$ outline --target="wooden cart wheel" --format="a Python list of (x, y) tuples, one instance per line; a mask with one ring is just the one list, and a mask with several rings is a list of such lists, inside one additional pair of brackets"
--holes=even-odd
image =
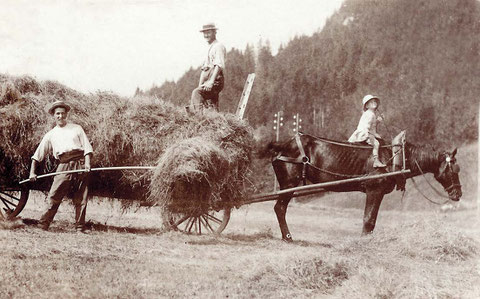
[(231, 208), (227, 208), (217, 212), (213, 210), (210, 210), (201, 214), (192, 215), (178, 214), (171, 214), (168, 225), (174, 230), (181, 231), (188, 234), (195, 234), (199, 235), (204, 234), (220, 234), (226, 227), (229, 221), (231, 212)]
[(25, 206), (28, 199), (29, 193), (29, 189), (13, 190), (0, 190), (0, 218), (7, 219), (11, 219), (19, 215)]

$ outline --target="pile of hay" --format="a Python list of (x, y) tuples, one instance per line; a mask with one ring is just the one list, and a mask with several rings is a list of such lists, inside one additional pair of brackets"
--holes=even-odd
[[(185, 139), (169, 147), (160, 158), (154, 175), (150, 190), (151, 199), (163, 198), (162, 203), (169, 211), (192, 213), (205, 211), (209, 206), (217, 209), (239, 205), (242, 199), (246, 197), (245, 179), (249, 171), (253, 143), (250, 131), (245, 129), (241, 124), (233, 119), (218, 118), (212, 118), (208, 126), (216, 129), (197, 136)], [(228, 126), (222, 125), (226, 121)], [(189, 203), (197, 203), (193, 206)]]
[[(103, 92), (87, 95), (79, 93), (55, 82), (39, 82), (29, 77), (15, 77), (0, 76), (0, 186), (13, 186), (28, 176), (31, 158), (43, 135), (54, 126), (54, 120), (44, 111), (47, 104), (60, 99), (67, 101), (72, 107), (68, 120), (82, 126), (94, 148), (93, 167), (126, 166), (145, 166), (158, 165), (156, 172), (126, 171), (92, 172), (91, 190), (93, 195), (150, 201), (164, 206), (178, 199), (184, 200), (186, 194), (172, 185), (190, 185), (202, 190), (189, 198), (193, 200), (204, 198), (216, 203), (236, 198), (245, 193), (245, 180), (254, 143), (250, 126), (243, 121), (237, 120), (234, 115), (211, 111), (193, 115), (187, 114), (184, 109), (162, 101), (145, 98), (126, 98)], [(50, 157), (41, 171), (48, 172), (54, 169), (54, 159)], [(44, 190), (49, 189), (48, 181), (44, 180), (34, 187)], [(205, 190), (205, 195), (199, 196)]]
[[(31, 157), (42, 137), (54, 124), (53, 120), (48, 117), (44, 108), (47, 103), (52, 102), (56, 99), (74, 99), (79, 103), (83, 102), (79, 100), (84, 96), (70, 89), (53, 82), (48, 81), (42, 84), (29, 77), (11, 77), (0, 75), (0, 186), (13, 187), (21, 180), (27, 177), (29, 172)], [(54, 166), (50, 156), (44, 166), (44, 171), (52, 170)]]

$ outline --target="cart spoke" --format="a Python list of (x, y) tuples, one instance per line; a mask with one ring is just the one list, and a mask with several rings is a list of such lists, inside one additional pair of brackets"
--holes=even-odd
[(174, 227), (179, 228), (177, 227), (185, 221), (185, 220), (189, 219), (189, 216), (185, 216), (183, 217), (174, 223)]
[(195, 230), (193, 231), (194, 233), (198, 232), (197, 222), (197, 218), (195, 215), (195, 218), (193, 220), (193, 224), (195, 224)]
[(4, 197), (0, 196), (1, 200), (5, 203), (5, 202), (15, 207), (16, 207), (16, 204), (10, 201)]
[(14, 208), (12, 209), (9, 205), (9, 204), (14, 206), (15, 208), (15, 205), (6, 199), (2, 197), (0, 197), (1, 201), (2, 201), (6, 208), (6, 209), (4, 208), (5, 211), (10, 211), (14, 210)]
[(188, 232), (187, 231), (191, 223), (192, 219), (190, 216), (188, 216), (187, 221), (185, 225), (185, 228), (183, 230), (184, 232)]
[(204, 216), (206, 215), (202, 215), (202, 217), (205, 223), (207, 228), (213, 233), (215, 232), (209, 223), (207, 217)]
[(190, 218), (191, 222), (190, 227), (189, 226), (188, 230), (185, 231), (188, 233), (190, 233), (194, 224), (195, 224), (195, 220), (194, 218), (196, 217), (192, 217)]
[(28, 189), (16, 190), (10, 190), (0, 189), (0, 202), (1, 200), (0, 207), (0, 219), (2, 216), (10, 219), (16, 217), (23, 209), (28, 199), (29, 191)]
[(191, 222), (191, 218), (188, 216), (186, 223), (184, 221), (184, 225), (185, 225), (183, 229), (179, 229), (185, 232), (187, 232), (189, 226)]
[(204, 227), (205, 228), (205, 232), (206, 232), (208, 228), (204, 222), (203, 219), (203, 215), (201, 215), (198, 217), (200, 225)]
[(0, 191), (0, 194), (7, 196), (12, 199), (17, 200), (15, 201), (19, 201), (19, 198), (7, 193)]
[(201, 229), (202, 225), (201, 221), (201, 217), (196, 218), (198, 219), (198, 229), (199, 227), (198, 234), (202, 235), (201, 234)]
[(198, 210), (189, 214), (170, 212), (170, 218), (169, 222), (170, 228), (189, 234), (220, 234), (225, 228), (230, 218), (231, 209), (226, 209), (219, 211), (210, 210), (202, 211)]
[(208, 217), (219, 224), (223, 222), (222, 221), (216, 217), (212, 215), (207, 213), (206, 216), (207, 214), (207, 218)]

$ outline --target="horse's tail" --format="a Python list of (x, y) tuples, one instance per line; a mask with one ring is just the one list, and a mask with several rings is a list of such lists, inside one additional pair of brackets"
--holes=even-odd
[(257, 154), (259, 158), (270, 158), (278, 155), (284, 148), (283, 144), (279, 142), (270, 141), (265, 147), (264, 147), (258, 150)]

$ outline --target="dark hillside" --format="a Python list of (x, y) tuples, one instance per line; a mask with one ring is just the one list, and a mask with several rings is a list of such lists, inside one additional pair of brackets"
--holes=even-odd
[(322, 32), (312, 38), (318, 40), (331, 41), (332, 45), (320, 47), (319, 57), (326, 57), (319, 64), (319, 69), (323, 69), (322, 75), (339, 74), (326, 82), (335, 81), (334, 85), (329, 89), (339, 102), (337, 106), (341, 114), (329, 113), (331, 121), (339, 120), (339, 116), (348, 116), (348, 121), (341, 122), (351, 124), (339, 132), (348, 135), (358, 118), (360, 112), (352, 107), (360, 108), (359, 101), (364, 94), (371, 93), (380, 95), (384, 99), (382, 107), (387, 117), (387, 124), (407, 129), (411, 138), (420, 143), (424, 138), (437, 139), (437, 143), (451, 139), (458, 142), (466, 138), (472, 140), (476, 138), (476, 127), (477, 95), (479, 91), (479, 84), (474, 82), (479, 76), (480, 57), (478, 36), (480, 32), (478, 2), (474, 1), (448, 1), (426, 0), (422, 1), (402, 0), (390, 0), (388, 1), (346, 1), (342, 8), (327, 24)]
[[(380, 131), (387, 140), (401, 129), (407, 129), (407, 138), (414, 143), (432, 143), (436, 145), (458, 144), (477, 139), (477, 115), (480, 90), (480, 18), (479, 1), (470, 0), (346, 0), (341, 9), (330, 18), (322, 30), (310, 36), (295, 37), (273, 57), (268, 45), (260, 45), (255, 65), (256, 78), (246, 115), (254, 126), (270, 125), (276, 111), (284, 111), (287, 124), (281, 136), (291, 135), (292, 115), (300, 112), (304, 131), (336, 139), (346, 139), (354, 129), (361, 115), (361, 99), (366, 94), (376, 94), (382, 98), (381, 109), (386, 118), (385, 125), (380, 125)], [(222, 109), (232, 111), (236, 105), (251, 61), (251, 48), (243, 52), (234, 50), (228, 53), (229, 60), (228, 68), (239, 70), (232, 73), (221, 96)], [(188, 102), (189, 94), (199, 79), (194, 70), (190, 70), (177, 83), (167, 82), (158, 89), (175, 89), (170, 100)], [(146, 93), (158, 94), (153, 88)]]

